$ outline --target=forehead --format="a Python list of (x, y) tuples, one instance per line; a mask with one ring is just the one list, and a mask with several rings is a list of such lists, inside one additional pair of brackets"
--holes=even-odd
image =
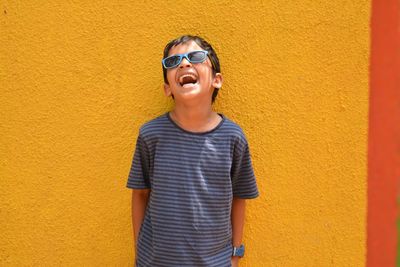
[(205, 50), (199, 46), (195, 41), (191, 40), (190, 41), (183, 43), (182, 43), (171, 48), (168, 55), (181, 54), (186, 53), (191, 51), (200, 50)]

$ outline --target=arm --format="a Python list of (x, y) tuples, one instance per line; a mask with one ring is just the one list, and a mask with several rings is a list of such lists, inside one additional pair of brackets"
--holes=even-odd
[(135, 247), (137, 247), (137, 242), (139, 233), (144, 217), (148, 201), (150, 190), (151, 189), (133, 189), (132, 192), (132, 221), (135, 244)]
[[(242, 241), (243, 230), (245, 214), (245, 199), (238, 198), (234, 197), (233, 199), (232, 206), (231, 218), (232, 230), (232, 240), (233, 246), (238, 247), (241, 245)], [(232, 266), (238, 266), (239, 257), (235, 256), (237, 257), (232, 257)]]

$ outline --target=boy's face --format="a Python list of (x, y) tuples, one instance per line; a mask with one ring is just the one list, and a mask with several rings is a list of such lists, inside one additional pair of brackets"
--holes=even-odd
[[(175, 68), (167, 69), (167, 76), (168, 84), (164, 84), (164, 89), (166, 96), (174, 96), (175, 101), (183, 103), (193, 100), (199, 100), (210, 101), (211, 105), (211, 99), (214, 89), (222, 87), (222, 76), (219, 72), (213, 75), (212, 63), (208, 57), (203, 63), (191, 63), (185, 58), (183, 58), (180, 64)], [(168, 56), (187, 53), (191, 51), (204, 50), (193, 41), (188, 41), (190, 42), (180, 44), (171, 48)]]

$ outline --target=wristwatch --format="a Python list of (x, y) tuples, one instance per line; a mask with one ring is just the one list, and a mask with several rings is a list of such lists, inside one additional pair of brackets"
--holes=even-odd
[(244, 256), (245, 248), (243, 244), (242, 244), (238, 247), (233, 247), (232, 257), (233, 256), (237, 256), (242, 257)]

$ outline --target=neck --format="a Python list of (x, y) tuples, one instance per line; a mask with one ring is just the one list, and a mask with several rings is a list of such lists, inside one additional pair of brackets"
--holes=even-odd
[(185, 105), (181, 103), (176, 103), (175, 108), (171, 111), (172, 119), (183, 128), (193, 131), (204, 131), (208, 130), (216, 125), (220, 120), (219, 115), (213, 110), (211, 105)]
[(198, 106), (192, 107), (194, 106), (176, 105), (172, 112), (175, 117), (176, 118), (182, 123), (195, 125), (196, 124), (202, 125), (203, 124), (209, 121), (213, 114), (214, 113), (211, 106), (206, 107)]

